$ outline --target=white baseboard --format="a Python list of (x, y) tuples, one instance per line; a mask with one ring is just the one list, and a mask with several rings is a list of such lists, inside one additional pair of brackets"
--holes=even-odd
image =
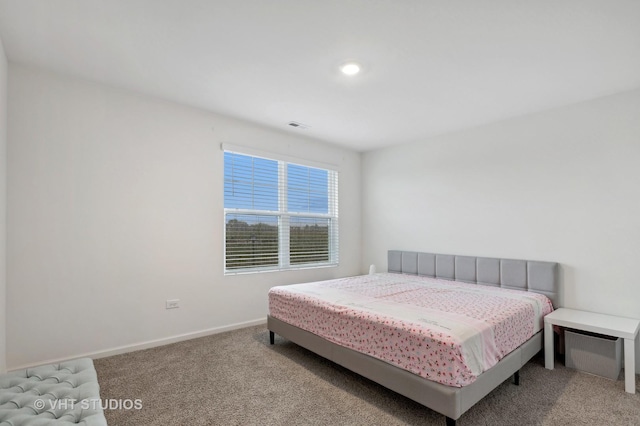
[(97, 359), (121, 354), (165, 345), (178, 342), (221, 333), (234, 330), (264, 324), (266, 324), (266, 318), (242, 322), (189, 333), (139, 343), (112, 348), (100, 351), (85, 353), (57, 359), (44, 360), (40, 362), (22, 365), (23, 366), (12, 367), (9, 371), (19, 370), (47, 364), (54, 364), (80, 358), (88, 358)]

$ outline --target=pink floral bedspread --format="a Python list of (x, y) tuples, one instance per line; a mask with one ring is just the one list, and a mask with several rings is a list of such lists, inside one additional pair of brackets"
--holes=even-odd
[(269, 308), (271, 316), (322, 337), (332, 342), (372, 356), (428, 379), (450, 386), (460, 387), (470, 384), (482, 373), (542, 329), (544, 316), (553, 310), (551, 302), (546, 296), (535, 293), (407, 275), (383, 273), (312, 283), (274, 287), (269, 291)]

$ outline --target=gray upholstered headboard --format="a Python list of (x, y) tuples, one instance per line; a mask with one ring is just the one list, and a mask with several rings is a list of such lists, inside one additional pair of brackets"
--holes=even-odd
[(534, 292), (546, 295), (552, 302), (555, 308), (559, 306), (559, 287), (558, 264), (554, 262), (534, 261), (437, 254), (391, 250), (388, 253), (388, 271), (392, 272), (433, 277), (437, 278)]

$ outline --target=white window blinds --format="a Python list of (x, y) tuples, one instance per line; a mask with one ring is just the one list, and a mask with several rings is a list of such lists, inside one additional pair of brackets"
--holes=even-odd
[(336, 171), (225, 151), (224, 156), (225, 263), (225, 273), (232, 273), (250, 271), (275, 270), (332, 265), (338, 265), (338, 175)]

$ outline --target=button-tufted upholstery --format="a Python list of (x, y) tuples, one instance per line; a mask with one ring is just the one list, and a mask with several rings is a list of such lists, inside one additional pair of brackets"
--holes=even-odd
[(101, 405), (97, 375), (91, 359), (85, 358), (62, 363), (42, 366), (0, 375), (0, 426), (37, 426), (53, 424), (57, 426), (70, 425), (107, 426)]

